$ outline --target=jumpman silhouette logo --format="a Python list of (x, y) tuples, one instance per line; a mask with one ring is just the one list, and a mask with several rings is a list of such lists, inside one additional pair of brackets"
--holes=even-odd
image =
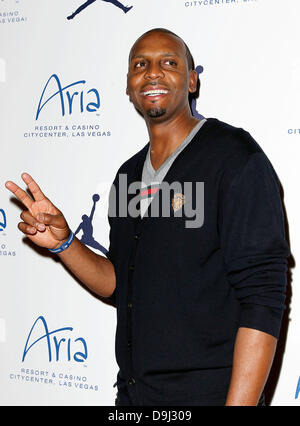
[[(198, 113), (197, 108), (197, 100), (196, 100), (199, 96), (199, 87), (197, 90), (196, 96), (193, 96), (191, 102), (191, 106), (192, 112), (194, 117), (200, 120), (204, 118), (201, 114)], [(200, 65), (198, 65), (195, 69), (195, 70), (197, 74), (198, 82), (199, 80), (199, 75), (203, 72), (204, 68)]]
[[(96, 1), (97, 0), (88, 0), (80, 6), (76, 11), (66, 18), (69, 20), (72, 19), (83, 10), (90, 5)], [(127, 7), (129, 6), (125, 6), (117, 0), (101, 0), (110, 3), (111, 3), (122, 10), (125, 13), (129, 12), (132, 8), (134, 6)]]
[(84, 215), (82, 217), (82, 221), (75, 232), (75, 236), (81, 229), (83, 233), (83, 234), (80, 241), (84, 244), (88, 246), (96, 249), (100, 251), (104, 254), (106, 255), (106, 254), (108, 250), (104, 248), (101, 244), (96, 241), (93, 236), (93, 229), (92, 222), (95, 210), (96, 204), (99, 201), (100, 197), (98, 194), (94, 194), (92, 198), (93, 200), (93, 206), (91, 211), (90, 216)]

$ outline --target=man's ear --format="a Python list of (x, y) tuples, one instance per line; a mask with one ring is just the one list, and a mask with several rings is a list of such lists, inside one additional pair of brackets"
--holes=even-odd
[(190, 73), (189, 88), (189, 92), (192, 93), (196, 92), (197, 88), (198, 76), (196, 71), (195, 70), (191, 70)]

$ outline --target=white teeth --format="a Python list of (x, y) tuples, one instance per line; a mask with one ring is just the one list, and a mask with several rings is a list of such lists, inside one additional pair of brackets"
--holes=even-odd
[(162, 94), (166, 94), (169, 92), (166, 90), (151, 90), (149, 91), (143, 92), (143, 95), (148, 96), (154, 96)]

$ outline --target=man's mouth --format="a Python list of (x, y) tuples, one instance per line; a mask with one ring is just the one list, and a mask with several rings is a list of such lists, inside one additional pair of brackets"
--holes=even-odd
[(169, 93), (169, 91), (164, 89), (151, 89), (153, 90), (149, 90), (141, 92), (141, 95), (149, 97), (152, 97), (165, 95)]

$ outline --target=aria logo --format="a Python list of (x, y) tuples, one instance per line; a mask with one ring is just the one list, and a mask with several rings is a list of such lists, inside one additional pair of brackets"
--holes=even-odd
[[(51, 102), (59, 100), (58, 101), (60, 108), (61, 116), (72, 115), (75, 110), (80, 113), (87, 112), (97, 112), (100, 107), (100, 94), (96, 88), (87, 89), (85, 80), (80, 80), (63, 86), (59, 78), (56, 74), (52, 74), (48, 80), (42, 92), (36, 113), (35, 119), (38, 120), (42, 110)], [(55, 87), (52, 91), (49, 87), (51, 82), (54, 82)]]
[(6, 227), (7, 223), (5, 211), (2, 209), (0, 209), (0, 232), (3, 232)]
[[(80, 363), (86, 361), (88, 354), (87, 344), (84, 338), (78, 337), (74, 339), (72, 327), (64, 327), (50, 331), (47, 322), (43, 316), (39, 316), (34, 323), (29, 333), (22, 356), (22, 362), (24, 362), (29, 352), (33, 350), (33, 346), (36, 349), (42, 345), (45, 345), (49, 362), (53, 360), (57, 362), (60, 361), (73, 361)], [(41, 324), (41, 330), (35, 338), (32, 337), (33, 332), (38, 328), (38, 324)]]
[[(1, 243), (0, 246), (0, 258), (7, 257), (12, 257), (16, 256), (16, 251), (12, 250), (10, 247), (8, 248), (5, 243)], [(7, 226), (7, 221), (5, 211), (2, 209), (0, 209), (0, 238), (1, 236), (5, 237), (6, 235), (6, 233), (4, 232)]]
[[(107, 3), (111, 3), (112, 4), (123, 11), (125, 14), (127, 13), (131, 10), (133, 6), (124, 6), (120, 1), (116, 0), (100, 0)], [(89, 6), (97, 0), (87, 0), (87, 1), (77, 8), (74, 13), (67, 17), (68, 20), (74, 19), (73, 18)]]

